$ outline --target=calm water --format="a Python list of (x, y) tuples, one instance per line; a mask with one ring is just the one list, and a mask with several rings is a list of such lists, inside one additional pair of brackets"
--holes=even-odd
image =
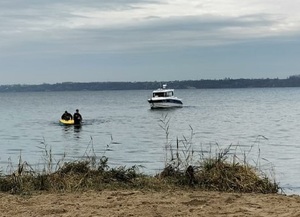
[[(177, 138), (190, 140), (192, 131), (192, 148), (196, 151), (194, 155), (196, 159), (201, 151), (208, 154), (227, 147), (231, 145), (232, 153), (236, 153), (241, 160), (246, 156), (246, 160), (253, 165), (259, 165), (263, 169), (272, 170), (277, 181), (287, 192), (300, 194), (300, 120), (300, 88), (275, 88), (273, 89), (228, 89), (206, 90), (176, 90), (175, 94), (183, 99), (184, 107), (179, 109), (163, 110), (150, 110), (147, 100), (152, 91), (114, 91), (80, 92), (19, 93), (0, 93), (0, 118), (2, 123), (0, 127), (0, 169), (4, 172), (11, 170), (10, 162), (16, 165), (20, 156), (34, 168), (41, 168), (44, 162), (43, 155), (46, 146), (52, 150), (53, 157), (57, 162), (66, 154), (65, 159), (78, 159), (86, 155), (108, 156), (110, 167), (142, 165), (142, 172), (153, 174), (161, 170), (164, 166), (166, 151), (165, 152), (166, 131), (161, 128), (162, 121), (166, 116), (169, 121), (169, 142), (175, 147)], [(84, 119), (84, 125), (79, 129), (59, 125), (58, 121), (62, 113), (67, 110), (73, 114), (78, 107)]]

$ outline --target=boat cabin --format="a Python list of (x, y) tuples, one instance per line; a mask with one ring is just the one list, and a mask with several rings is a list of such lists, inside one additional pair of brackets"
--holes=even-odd
[(153, 93), (153, 97), (172, 97), (174, 95), (174, 91), (172, 90), (164, 90), (160, 91), (154, 91)]

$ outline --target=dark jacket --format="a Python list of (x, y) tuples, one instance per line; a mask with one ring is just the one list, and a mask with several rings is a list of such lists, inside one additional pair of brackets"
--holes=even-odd
[(66, 111), (61, 117), (61, 119), (66, 120), (72, 120), (72, 115)]
[(74, 124), (80, 124), (82, 120), (82, 117), (80, 113), (79, 112), (75, 112), (77, 113), (74, 113), (73, 118), (74, 120)]

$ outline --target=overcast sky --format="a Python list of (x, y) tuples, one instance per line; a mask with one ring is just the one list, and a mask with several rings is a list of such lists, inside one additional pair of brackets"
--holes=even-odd
[(82, 0), (0, 0), (0, 84), (32, 84), (69, 82), (116, 81), (160, 81), (241, 78), (286, 78), (291, 75), (300, 74), (300, 2), (296, 0), (249, 0), (245, 1), (229, 0), (104, 0), (97, 1)]

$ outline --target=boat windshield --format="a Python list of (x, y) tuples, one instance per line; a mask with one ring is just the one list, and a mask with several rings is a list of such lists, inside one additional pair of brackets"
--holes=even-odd
[(168, 92), (166, 93), (168, 97), (169, 96), (173, 96), (173, 91)]
[(169, 91), (167, 92), (159, 92), (153, 93), (153, 97), (169, 97), (173, 96), (173, 91)]

